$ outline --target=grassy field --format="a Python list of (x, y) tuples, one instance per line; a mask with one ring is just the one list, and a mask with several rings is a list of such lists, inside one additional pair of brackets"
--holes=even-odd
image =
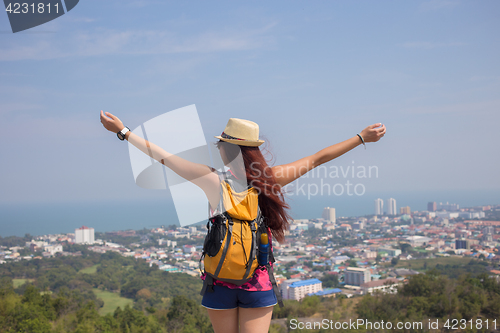
[(28, 282), (32, 282), (35, 280), (33, 279), (13, 279), (13, 284), (14, 288), (17, 288)]
[[(420, 271), (424, 271), (430, 269), (434, 267), (438, 264), (445, 265), (449, 264), (450, 265), (464, 265), (470, 262), (471, 258), (465, 257), (453, 256), (448, 257), (442, 257), (427, 259), (402, 260), (399, 261), (395, 268), (410, 268), (414, 270)], [(386, 266), (389, 267), (391, 266), (389, 262)], [(426, 268), (424, 268), (425, 262), (426, 264)]]
[(101, 298), (104, 302), (104, 306), (99, 311), (100, 315), (104, 315), (108, 313), (113, 313), (117, 307), (121, 307), (122, 309), (127, 305), (132, 306), (133, 300), (121, 297), (118, 293), (114, 293), (100, 290), (94, 287), (93, 291), (97, 298)]
[(93, 266), (82, 269), (78, 272), (88, 274), (92, 274), (96, 273), (97, 269), (100, 265), (101, 264), (95, 264), (97, 265), (93, 265)]

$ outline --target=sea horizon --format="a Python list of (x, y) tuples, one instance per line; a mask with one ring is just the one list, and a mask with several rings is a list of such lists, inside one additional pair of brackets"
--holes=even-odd
[[(123, 230), (150, 228), (172, 225), (179, 225), (174, 205), (170, 198), (125, 202), (69, 202), (0, 204), (0, 237), (17, 236), (21, 237), (28, 233), (33, 236), (73, 233), (75, 229), (85, 225), (94, 228), (96, 232), (107, 232)], [(381, 197), (385, 203), (390, 197), (396, 199), (397, 209), (404, 206), (409, 206), (412, 211), (422, 211), (427, 209), (427, 203), (433, 201), (454, 203), (459, 204), (460, 208), (478, 206), (500, 204), (500, 190), (442, 190), (440, 191), (418, 191), (366, 193), (361, 196), (352, 195), (334, 196), (313, 196), (308, 199), (306, 196), (293, 196), (286, 198), (291, 208), (290, 212), (293, 219), (311, 219), (321, 217), (323, 208), (328, 207), (336, 208), (336, 217), (358, 217), (374, 214), (374, 200)]]

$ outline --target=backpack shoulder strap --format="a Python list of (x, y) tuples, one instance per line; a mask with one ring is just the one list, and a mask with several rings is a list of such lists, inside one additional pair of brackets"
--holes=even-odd
[(270, 264), (266, 265), (266, 266), (270, 281), (272, 285), (273, 290), (277, 298), (278, 303), (281, 309), (282, 307), (283, 309), (283, 300), (280, 292), (277, 286), (277, 284), (273, 273), (273, 269), (271, 265)]
[(223, 182), (226, 182), (228, 178), (227, 173), (227, 172), (220, 171), (216, 169), (212, 168), (211, 167), (212, 171), (216, 172), (219, 178), (219, 184), (220, 186), (219, 191), (220, 199), (218, 205), (214, 211), (211, 210), (210, 203), (208, 203), (209, 217), (209, 218), (218, 214), (222, 214), (223, 212), (223, 190), (221, 184), (223, 184)]

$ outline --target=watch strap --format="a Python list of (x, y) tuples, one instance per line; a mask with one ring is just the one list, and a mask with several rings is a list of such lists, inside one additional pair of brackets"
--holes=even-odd
[(117, 133), (117, 137), (121, 140), (125, 140), (125, 134), (131, 130), (127, 127), (126, 127), (124, 128), (120, 131)]

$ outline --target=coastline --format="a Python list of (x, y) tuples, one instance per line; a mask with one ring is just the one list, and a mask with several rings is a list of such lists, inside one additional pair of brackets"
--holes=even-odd
[[(96, 232), (103, 232), (125, 230), (131, 229), (136, 230), (174, 224), (179, 225), (174, 205), (170, 198), (160, 198), (162, 199), (124, 202), (87, 202), (23, 203), (12, 204), (0, 203), (0, 212), (1, 220), (0, 237), (17, 236), (23, 236), (28, 233), (34, 236), (49, 234), (70, 233), (83, 225), (95, 228)], [(374, 215), (374, 199), (379, 198), (385, 199), (392, 197), (396, 198), (398, 207), (405, 206), (410, 206), (412, 211), (419, 211), (426, 210), (426, 206), (429, 201), (457, 203), (461, 208), (482, 205), (499, 204), (500, 190), (443, 190), (439, 191), (375, 192), (368, 192), (362, 196), (316, 196), (307, 201), (307, 197), (297, 196), (288, 198), (293, 219), (311, 219), (320, 217), (324, 207), (336, 207), (338, 217)]]

